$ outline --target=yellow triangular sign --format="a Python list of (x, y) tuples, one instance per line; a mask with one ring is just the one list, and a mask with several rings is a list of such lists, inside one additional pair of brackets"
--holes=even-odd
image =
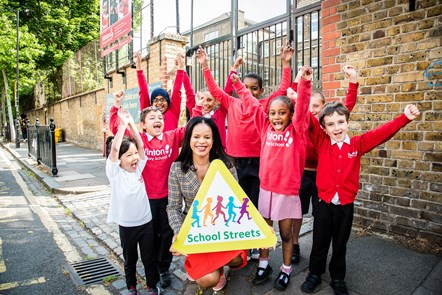
[(257, 248), (267, 248), (274, 247), (277, 241), (276, 236), (249, 199), (223, 162), (219, 160), (213, 160), (211, 165), (192, 204), (173, 245), (174, 249), (184, 254), (200, 253)]

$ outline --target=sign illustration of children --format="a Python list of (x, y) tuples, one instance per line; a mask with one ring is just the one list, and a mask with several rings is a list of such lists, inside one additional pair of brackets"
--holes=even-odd
[(228, 218), (225, 224), (227, 227), (229, 222), (230, 221), (235, 222), (235, 218), (237, 214), (234, 211), (235, 207), (236, 208), (238, 209), (242, 207), (236, 206), (234, 204), (234, 197), (232, 196), (229, 197), (229, 201), (226, 206), (226, 207), (228, 211)]
[(243, 198), (243, 202), (241, 206), (240, 213), (240, 217), (238, 219), (237, 223), (240, 224), (241, 224), (240, 221), (242, 218), (244, 214), (248, 214), (247, 215), (249, 221), (251, 218), (247, 209), (249, 200), (248, 198)]
[(223, 212), (222, 208), (227, 209), (222, 203), (223, 199), (223, 197), (221, 196), (217, 196), (217, 203), (215, 207), (212, 209), (216, 209), (215, 214), (216, 212), (216, 215), (213, 221), (212, 220), (212, 224), (215, 224), (216, 219), (218, 218), (221, 213), (224, 219), (224, 222), (227, 222), (226, 216), (224, 210)]
[(212, 212), (211, 206), (212, 202), (213, 199), (209, 197), (208, 199), (207, 197), (207, 202), (205, 206), (201, 208), (201, 212), (205, 211), (204, 212), (203, 226), (205, 227), (207, 226), (206, 223), (207, 217), (210, 216), (211, 218), (211, 224), (214, 224), (214, 215)]
[(192, 210), (192, 219), (194, 219), (194, 220), (191, 225), (193, 227), (196, 222), (197, 225), (199, 229), (200, 227), (200, 218), (198, 214), (198, 213), (202, 211), (198, 211), (199, 200), (194, 200), (193, 204), (192, 205), (193, 209)]

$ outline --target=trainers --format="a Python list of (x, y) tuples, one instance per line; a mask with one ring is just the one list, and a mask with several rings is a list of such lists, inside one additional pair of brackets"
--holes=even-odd
[(348, 295), (348, 292), (345, 281), (343, 280), (341, 280), (333, 279), (330, 284), (333, 290), (335, 295)]
[(219, 291), (223, 289), (226, 284), (226, 277), (224, 271), (223, 272), (220, 277), (218, 284), (212, 288), (215, 291)]
[(130, 288), (129, 286), (129, 291), (128, 295), (137, 295), (138, 293), (136, 289), (136, 287), (131, 286)]
[[(270, 265), (266, 265), (268, 266), (266, 268), (258, 267), (255, 277), (252, 282), (253, 285), (257, 285), (262, 283), (265, 282), (273, 271)], [(259, 274), (262, 270), (262, 274), (261, 275)]]
[(316, 287), (320, 285), (322, 281), (321, 277), (313, 274), (309, 273), (305, 280), (301, 286), (301, 290), (307, 293), (312, 293), (315, 291)]
[(260, 253), (259, 249), (251, 249), (250, 251), (250, 255), (251, 259), (256, 260), (258, 260), (260, 255)]
[(171, 276), (169, 272), (170, 271), (160, 272), (160, 284), (161, 288), (165, 289), (171, 285)]
[(292, 263), (294, 264), (298, 264), (300, 261), (300, 249), (299, 244), (294, 244), (291, 260)]
[(287, 287), (290, 281), (290, 275), (282, 271), (281, 271), (278, 276), (275, 280), (273, 285), (274, 285), (275, 288), (281, 291), (284, 291)]
[(159, 295), (161, 292), (159, 287), (158, 286), (154, 288), (147, 288), (147, 291), (146, 295)]

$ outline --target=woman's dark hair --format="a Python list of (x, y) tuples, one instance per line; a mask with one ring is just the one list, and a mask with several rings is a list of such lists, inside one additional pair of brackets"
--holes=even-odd
[(325, 127), (324, 124), (325, 124), (324, 119), (327, 116), (332, 116), (336, 111), (339, 115), (343, 115), (346, 117), (346, 121), (348, 122), (350, 113), (348, 109), (342, 103), (338, 101), (337, 101), (326, 103), (324, 108), (321, 112), (319, 117), (319, 121), (321, 126)]
[(207, 125), (211, 128), (212, 132), (213, 140), (213, 144), (209, 154), (209, 161), (213, 161), (215, 159), (220, 159), (229, 168), (234, 166), (233, 159), (226, 154), (222, 145), (222, 144), (218, 128), (212, 119), (199, 116), (197, 117), (192, 117), (187, 124), (182, 147), (181, 151), (176, 161), (181, 163), (181, 168), (184, 173), (187, 173), (189, 169), (193, 168), (193, 163), (192, 150), (190, 146), (190, 142), (193, 130), (195, 126), (202, 123)]
[(138, 149), (137, 145), (134, 139), (133, 138), (125, 137), (124, 137), (121, 144), (119, 152), (118, 159), (120, 159), (123, 154), (127, 152), (131, 144), (134, 144), (137, 149)]
[(255, 73), (249, 73), (244, 76), (243, 80), (243, 82), (245, 78), (249, 78), (254, 79), (258, 81), (259, 88), (262, 88), (263, 84), (263, 80), (261, 76)]

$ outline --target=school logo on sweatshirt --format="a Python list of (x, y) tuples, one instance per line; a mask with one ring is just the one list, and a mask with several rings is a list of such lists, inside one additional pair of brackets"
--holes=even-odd
[(286, 131), (285, 134), (278, 133), (270, 131), (268, 133), (267, 131), (266, 145), (270, 146), (281, 147), (288, 147), (292, 144), (293, 140), (292, 136), (290, 136), (290, 131)]
[(168, 145), (167, 144), (164, 148), (158, 149), (145, 149), (145, 154), (147, 158), (147, 160), (156, 160), (154, 161), (163, 160), (168, 158), (172, 155), (172, 151), (173, 149)]
[(348, 153), (348, 158), (356, 158), (358, 154), (358, 152), (356, 151), (354, 152)]

